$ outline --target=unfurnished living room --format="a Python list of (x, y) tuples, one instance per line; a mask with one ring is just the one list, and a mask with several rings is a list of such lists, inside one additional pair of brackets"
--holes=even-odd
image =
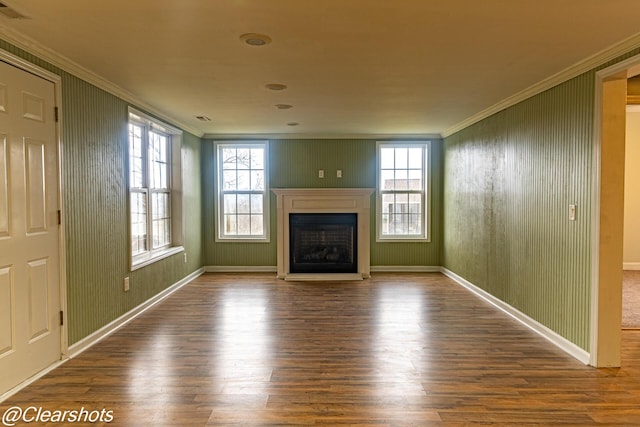
[(637, 0), (489, 1), (384, 0), (227, 0), (159, 1), (0, 0), (0, 413), (2, 425), (239, 426), (640, 425), (640, 4)]

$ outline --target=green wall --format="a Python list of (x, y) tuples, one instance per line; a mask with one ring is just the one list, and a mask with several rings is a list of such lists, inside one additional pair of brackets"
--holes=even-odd
[[(190, 225), (185, 231), (184, 245), (188, 255), (188, 263), (184, 263), (183, 254), (178, 254), (133, 272), (129, 272), (128, 241), (126, 146), (127, 138), (128, 103), (1, 40), (0, 48), (61, 76), (62, 98), (63, 199), (66, 230), (66, 267), (68, 343), (72, 345), (107, 324), (202, 266), (201, 207), (200, 139), (188, 133), (183, 134), (183, 155), (185, 223)], [(129, 275), (131, 289), (127, 294), (123, 290), (123, 278)]]
[[(349, 188), (376, 188), (376, 140), (350, 139), (288, 139), (284, 140), (270, 140), (269, 145), (270, 174), (269, 179), (270, 188), (317, 188), (326, 187)], [(204, 180), (203, 187), (205, 246), (205, 266), (276, 266), (275, 220), (276, 216), (275, 196), (271, 195), (271, 243), (215, 243), (215, 153), (213, 141), (206, 141), (203, 147), (202, 164)], [(431, 165), (432, 171), (431, 225), (432, 237), (430, 243), (375, 243), (375, 195), (371, 199), (372, 214), (371, 219), (371, 266), (441, 266), (442, 232), (442, 173), (443, 147), (441, 139), (434, 139), (432, 143)], [(319, 179), (317, 175), (319, 169), (325, 170), (325, 179)], [(343, 170), (343, 178), (337, 179), (335, 173), (337, 169)]]
[[(594, 69), (496, 114), (445, 139), (444, 170), (444, 242), (443, 265), (470, 282), (509, 304), (584, 349), (589, 350), (591, 275), (591, 219), (594, 130), (595, 75)], [(568, 219), (569, 204), (577, 204), (577, 220), (573, 222)]]

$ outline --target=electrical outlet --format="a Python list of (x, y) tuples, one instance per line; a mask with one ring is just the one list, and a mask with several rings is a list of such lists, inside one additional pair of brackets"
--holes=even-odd
[(336, 173), (336, 177), (338, 178), (342, 178), (342, 170), (337, 170)]
[(124, 291), (127, 292), (129, 291), (130, 287), (129, 277), (125, 277), (124, 280)]
[(318, 177), (320, 178), (324, 178), (324, 170), (319, 170), (318, 173)]

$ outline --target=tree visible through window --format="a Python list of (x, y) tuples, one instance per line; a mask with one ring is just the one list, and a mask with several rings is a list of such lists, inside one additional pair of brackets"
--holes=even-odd
[(379, 240), (390, 239), (427, 239), (427, 190), (428, 179), (427, 168), (428, 160), (428, 144), (424, 142), (418, 143), (378, 143), (378, 210), (377, 214), (378, 222), (378, 236)]
[(179, 143), (180, 132), (163, 124), (155, 123), (139, 112), (134, 113), (130, 112), (129, 121), (129, 183), (130, 205), (130, 233), (132, 264), (152, 259), (161, 252), (176, 245), (181, 238), (182, 230), (172, 230), (181, 215), (181, 200), (174, 200), (174, 192), (179, 184), (174, 182), (174, 176), (178, 177), (180, 171), (172, 169), (174, 165), (180, 165), (171, 158), (174, 150), (179, 153)]
[(268, 238), (267, 217), (268, 188), (267, 181), (266, 142), (249, 143), (245, 142), (240, 144), (224, 143), (218, 144), (218, 161), (219, 179), (218, 188), (218, 239), (242, 239), (259, 240)]

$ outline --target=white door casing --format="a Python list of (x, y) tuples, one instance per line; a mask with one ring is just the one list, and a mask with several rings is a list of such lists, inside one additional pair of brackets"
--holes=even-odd
[(55, 116), (55, 83), (0, 61), (0, 395), (58, 361), (61, 356), (59, 227), (58, 222), (58, 163)]

